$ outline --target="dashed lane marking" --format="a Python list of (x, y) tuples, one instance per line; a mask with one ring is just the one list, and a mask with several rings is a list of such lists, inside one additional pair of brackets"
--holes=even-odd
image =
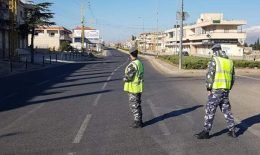
[(104, 90), (108, 83), (106, 82), (105, 82), (102, 88), (102, 90)]
[(98, 94), (98, 95), (95, 100), (93, 104), (93, 106), (97, 106), (100, 99), (102, 95), (103, 94)]
[(90, 120), (92, 116), (91, 114), (87, 114), (78, 132), (77, 133), (77, 134), (74, 139), (73, 142), (75, 144), (81, 143), (80, 142), (81, 140), (87, 127)]

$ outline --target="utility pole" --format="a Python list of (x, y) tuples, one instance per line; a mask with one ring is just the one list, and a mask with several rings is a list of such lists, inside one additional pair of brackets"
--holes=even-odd
[(142, 17), (137, 17), (140, 18), (142, 21), (143, 33), (144, 38), (143, 41), (144, 39), (143, 47), (145, 53), (146, 51), (146, 35), (144, 31), (145, 30), (144, 27), (144, 18)]
[(81, 49), (83, 53), (84, 51), (84, 47), (85, 39), (84, 26), (84, 15), (82, 18), (81, 25), (82, 23), (81, 32)]
[(183, 6), (184, 8), (183, 0), (181, 0), (181, 5), (180, 16), (181, 16), (180, 20), (181, 18), (180, 23), (180, 40), (179, 55), (179, 70), (183, 69), (182, 68), (182, 57), (183, 43), (183, 19), (184, 21), (183, 17), (184, 19)]
[(17, 47), (17, 36), (15, 28), (16, 28), (16, 24), (17, 10), (17, 6), (18, 0), (9, 0), (9, 11), (10, 27), (10, 31), (9, 46), (10, 44), (9, 51), (9, 57), (10, 59), (14, 56), (16, 45)]
[(157, 0), (157, 14), (156, 12), (157, 16), (157, 29), (156, 42), (156, 51), (158, 55), (159, 51), (158, 48), (159, 50), (158, 46), (158, 42), (159, 32), (158, 23), (158, 19), (159, 11), (158, 13), (159, 5), (159, 0)]
[(144, 39), (144, 51), (146, 54), (146, 34), (144, 28), (144, 19), (142, 17), (143, 29), (143, 33), (145, 38)]
[(85, 23), (84, 14), (84, 9), (82, 5), (81, 12), (81, 17), (82, 15), (81, 20), (81, 25), (82, 23), (81, 30), (81, 49), (82, 53), (84, 53), (84, 49), (85, 39), (85, 34), (84, 21)]

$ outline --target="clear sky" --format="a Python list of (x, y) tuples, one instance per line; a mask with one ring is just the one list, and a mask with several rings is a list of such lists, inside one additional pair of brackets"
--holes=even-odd
[[(132, 34), (136, 35), (143, 32), (143, 23), (145, 32), (157, 30), (157, 10), (158, 12), (158, 30), (165, 30), (172, 27), (176, 22), (176, 12), (180, 5), (180, 0), (34, 0), (35, 3), (47, 1), (54, 3), (51, 9), (55, 14), (54, 21), (59, 25), (71, 29), (80, 24), (81, 6), (83, 3), (85, 7), (85, 15), (86, 25), (100, 30), (102, 36), (106, 42), (124, 41), (130, 38)], [(184, 0), (184, 10), (189, 13), (190, 17), (184, 22), (189, 23), (194, 23), (201, 13), (224, 13), (224, 19), (242, 19), (247, 21), (246, 28), (260, 25), (260, 0), (188, 0)]]

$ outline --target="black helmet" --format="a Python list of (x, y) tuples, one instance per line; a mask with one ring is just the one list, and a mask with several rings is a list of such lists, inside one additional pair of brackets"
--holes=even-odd
[(213, 45), (211, 49), (212, 49), (214, 57), (215, 56), (221, 56), (221, 53), (222, 49), (220, 44), (217, 44)]
[(220, 44), (217, 44), (213, 45), (211, 49), (214, 51), (218, 50), (222, 50), (222, 49)]
[(135, 47), (133, 47), (129, 49), (129, 54), (133, 56), (133, 57), (137, 57), (138, 53), (138, 49)]

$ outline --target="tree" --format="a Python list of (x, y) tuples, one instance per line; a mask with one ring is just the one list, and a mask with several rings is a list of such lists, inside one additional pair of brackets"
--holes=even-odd
[(260, 43), (259, 38), (258, 38), (255, 44), (257, 45), (255, 45), (256, 49), (256, 50), (260, 50)]
[[(26, 8), (25, 11), (25, 19), (24, 17), (25, 24), (22, 26), (25, 32), (26, 30), (30, 35), (31, 33), (31, 42), (30, 47), (31, 59), (31, 63), (34, 63), (34, 43), (35, 29), (38, 27), (43, 26), (47, 26), (54, 25), (55, 23), (50, 21), (53, 17), (54, 13), (50, 12), (49, 7), (54, 3), (44, 2), (43, 3), (33, 4), (31, 4), (31, 6)], [(27, 27), (27, 31), (26, 29)]]
[(65, 41), (63, 43), (62, 41), (59, 49), (61, 51), (67, 51), (65, 50), (69, 51), (73, 51), (73, 47), (71, 46), (69, 42)]

